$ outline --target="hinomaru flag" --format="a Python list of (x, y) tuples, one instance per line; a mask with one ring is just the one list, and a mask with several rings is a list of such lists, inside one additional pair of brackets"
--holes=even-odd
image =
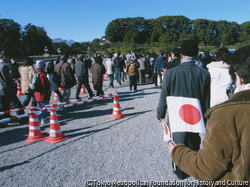
[(188, 132), (201, 133), (205, 134), (206, 133), (204, 120), (201, 107), (200, 102), (198, 99), (194, 98), (180, 97), (173, 96), (169, 96), (167, 97), (167, 101), (169, 116), (170, 128), (172, 133), (175, 132)]
[(163, 141), (164, 140), (166, 142), (168, 142), (172, 140), (171, 135), (171, 133), (167, 125), (163, 122), (162, 123), (164, 131)]

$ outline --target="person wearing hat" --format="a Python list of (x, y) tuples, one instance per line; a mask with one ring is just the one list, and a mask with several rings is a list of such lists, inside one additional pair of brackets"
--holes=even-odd
[[(36, 63), (36, 67), (39, 80), (40, 85), (39, 87), (39, 91), (35, 91), (34, 93), (35, 99), (37, 102), (38, 106), (47, 105), (49, 104), (50, 96), (50, 89), (51, 85), (49, 79), (47, 78), (47, 74), (45, 71), (46, 65), (44, 61), (42, 60), (37, 60)], [(45, 124), (49, 122), (49, 120), (47, 117), (46, 119), (47, 111), (42, 112), (38, 113), (37, 117), (38, 117), (41, 123), (41, 124)]]
[[(168, 117), (172, 117), (167, 115), (166, 116), (168, 105), (166, 97), (171, 96), (184, 97), (188, 99), (195, 99), (199, 100), (203, 115), (210, 106), (210, 75), (208, 71), (202, 68), (198, 67), (195, 63), (195, 58), (198, 54), (198, 45), (196, 41), (192, 40), (185, 40), (182, 44), (180, 52), (181, 56), (181, 63), (177, 66), (166, 71), (163, 80), (162, 88), (159, 100), (156, 117), (159, 122), (166, 117), (167, 123), (169, 125)], [(198, 151), (200, 147), (201, 137), (200, 139), (199, 133), (185, 132), (185, 130), (182, 132), (176, 132), (172, 133), (172, 137), (174, 142), (178, 144), (182, 143), (193, 150)], [(182, 171), (176, 166), (173, 164), (174, 171), (178, 178), (184, 179), (189, 176)], [(169, 124), (171, 125), (177, 125), (179, 124)]]
[(82, 59), (84, 59), (84, 55), (81, 54), (78, 61), (76, 62), (75, 67), (75, 72), (77, 79), (77, 85), (76, 94), (75, 96), (77, 100), (80, 99), (79, 95), (82, 85), (84, 85), (88, 91), (90, 97), (93, 97), (94, 95), (90, 87), (88, 80), (88, 70), (86, 62)]

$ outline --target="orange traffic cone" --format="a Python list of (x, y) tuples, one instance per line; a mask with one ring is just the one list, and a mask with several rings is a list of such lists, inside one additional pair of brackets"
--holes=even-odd
[(86, 92), (84, 84), (82, 84), (81, 90), (79, 94), (86, 94), (88, 92)]
[(19, 79), (16, 79), (17, 83), (17, 92), (16, 96), (21, 96), (26, 95), (22, 93), (21, 85)]
[(63, 91), (64, 89), (61, 87), (59, 87), (59, 91)]
[(107, 68), (106, 70), (105, 77), (103, 78), (108, 79), (109, 77), (107, 74)]
[(63, 141), (67, 139), (69, 139), (69, 137), (66, 137), (62, 134), (58, 120), (58, 118), (55, 107), (52, 103), (51, 107), (50, 118), (50, 134), (48, 138), (44, 140), (44, 141), (48, 143), (53, 144)]
[(90, 87), (90, 88), (94, 88), (93, 82), (91, 86)]
[(57, 93), (54, 92), (54, 99), (50, 101), (56, 102), (57, 101), (59, 101), (59, 99)]
[(118, 94), (117, 95), (117, 90), (115, 90), (115, 93), (113, 105), (113, 114), (107, 117), (111, 117), (110, 118), (115, 120), (117, 119), (124, 118), (127, 116), (124, 116), (121, 112), (119, 101)]
[(29, 134), (27, 138), (25, 139), (28, 143), (32, 143), (33, 142), (42, 140), (46, 138), (44, 134), (42, 134), (40, 128), (37, 116), (34, 112), (35, 110), (34, 105), (32, 102), (30, 105), (29, 125)]

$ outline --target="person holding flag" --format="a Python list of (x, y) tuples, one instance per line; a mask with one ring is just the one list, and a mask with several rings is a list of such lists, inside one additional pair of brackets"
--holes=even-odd
[(250, 109), (250, 45), (242, 47), (235, 51), (232, 57), (229, 70), (231, 77), (236, 83), (236, 88), (233, 96), (229, 100), (214, 106), (207, 111), (204, 115), (208, 118), (206, 126), (206, 135), (203, 141), (203, 149), (201, 149), (197, 152), (190, 149), (182, 144), (177, 144), (173, 142), (170, 143), (168, 148), (173, 160), (180, 169), (199, 180), (208, 181), (218, 181), (227, 182), (226, 185), (239, 186), (248, 186), (250, 182), (250, 135), (250, 123), (249, 125), (250, 117), (249, 113)]
[[(199, 133), (205, 133), (205, 128), (203, 115), (210, 106), (210, 75), (208, 71), (198, 67), (195, 63), (195, 58), (198, 54), (198, 43), (193, 40), (185, 40), (182, 44), (180, 52), (181, 56), (181, 61), (180, 65), (170, 69), (165, 74), (163, 80), (162, 88), (159, 101), (156, 118), (160, 122), (166, 117), (167, 123), (170, 127), (173, 141), (178, 144), (181, 143), (193, 150), (198, 151), (200, 147), (201, 137), (200, 139)], [(175, 174), (181, 179), (185, 179), (188, 175), (182, 171), (176, 166), (173, 164)]]

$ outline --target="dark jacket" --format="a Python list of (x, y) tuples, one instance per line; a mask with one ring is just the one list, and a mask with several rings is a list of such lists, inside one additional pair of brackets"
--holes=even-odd
[(10, 66), (10, 72), (12, 79), (17, 79), (21, 77), (19, 71), (18, 67), (19, 69), (19, 64), (15, 62), (13, 63), (11, 63)]
[(115, 69), (120, 69), (121, 70), (125, 67), (125, 63), (124, 59), (118, 56), (114, 58), (114, 61)]
[(104, 65), (100, 63), (94, 63), (91, 68), (92, 76), (92, 82), (94, 86), (94, 89), (97, 90), (102, 90), (103, 80), (103, 75), (104, 75), (106, 71)]
[(3, 62), (0, 62), (0, 96), (10, 95), (15, 94), (16, 96), (17, 92), (17, 85), (13, 80), (10, 75), (9, 71), (9, 67), (8, 66), (3, 64)]
[(166, 59), (164, 56), (158, 56), (155, 61), (154, 70), (154, 72), (155, 70), (157, 75), (161, 75), (164, 71), (165, 67)]
[(165, 66), (167, 70), (168, 70), (179, 65), (181, 61), (179, 57), (174, 57), (171, 62), (166, 62), (166, 66)]
[[(244, 90), (246, 91), (241, 91), (233, 95), (231, 99), (224, 102), (209, 109), (205, 114), (208, 119), (206, 127), (206, 135), (203, 141), (203, 149), (201, 149), (197, 152), (191, 150), (182, 144), (178, 144), (172, 151), (172, 159), (177, 165), (182, 170), (188, 174), (191, 175), (197, 179), (209, 181), (207, 180), (235, 181), (246, 181), (250, 182), (250, 138), (249, 134), (250, 130), (249, 120), (250, 102), (250, 90)], [(237, 186), (236, 184), (231, 186)]]
[[(61, 69), (61, 87), (64, 88), (71, 88), (76, 85), (76, 79), (74, 75), (74, 73), (72, 69), (70, 64), (66, 62), (65, 61)], [(63, 62), (62, 60), (60, 63), (56, 64), (55, 68), (55, 72), (58, 74), (60, 67)]]
[(87, 78), (88, 72), (87, 74), (88, 69), (86, 67), (86, 62), (84, 61), (78, 60), (75, 65), (75, 73), (77, 77), (80, 77)]
[(165, 118), (167, 106), (166, 97), (169, 96), (179, 96), (199, 99), (201, 106), (203, 114), (204, 114), (206, 110), (210, 107), (210, 75), (208, 71), (201, 68), (196, 65), (192, 59), (188, 61), (180, 64), (179, 66), (172, 68), (165, 73), (162, 86), (156, 117), (161, 119)]
[(39, 76), (40, 83), (39, 92), (34, 92), (35, 100), (39, 102), (48, 101), (50, 100), (50, 86), (51, 86), (50, 82), (47, 77), (47, 73), (45, 72), (41, 69), (37, 69), (37, 73), (42, 72)]

